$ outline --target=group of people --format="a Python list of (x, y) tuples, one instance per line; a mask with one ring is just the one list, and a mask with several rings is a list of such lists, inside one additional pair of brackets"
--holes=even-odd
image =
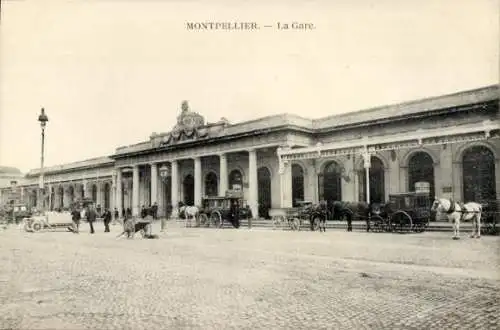
[[(105, 209), (101, 215), (101, 209), (99, 205), (95, 208), (93, 204), (90, 204), (84, 207), (74, 207), (71, 213), (73, 223), (73, 227), (68, 229), (75, 233), (79, 233), (79, 227), (81, 219), (86, 219), (89, 224), (91, 234), (94, 234), (95, 232), (93, 225), (97, 218), (102, 216), (105, 227), (104, 232), (110, 232), (109, 225), (112, 219), (112, 215), (110, 209)], [(115, 208), (115, 217), (118, 212)]]
[[(110, 232), (109, 224), (112, 222), (112, 214), (110, 210), (105, 208), (103, 213), (100, 206), (100, 205), (95, 206), (91, 203), (86, 206), (76, 206), (72, 208), (71, 214), (73, 223), (73, 227), (67, 229), (77, 234), (79, 231), (80, 221), (85, 218), (89, 225), (91, 234), (95, 234), (94, 223), (98, 218), (103, 218), (103, 221), (105, 228), (104, 232)], [(143, 219), (150, 215), (155, 221), (158, 217), (158, 205), (156, 202), (148, 207), (142, 205), (140, 214)], [(122, 211), (123, 218), (125, 222), (132, 217), (132, 212), (130, 208), (124, 209)], [(115, 219), (119, 219), (120, 215), (118, 209), (114, 208), (113, 214)], [(171, 212), (171, 208), (167, 207), (167, 217)], [(164, 228), (164, 224), (162, 220), (162, 232)]]

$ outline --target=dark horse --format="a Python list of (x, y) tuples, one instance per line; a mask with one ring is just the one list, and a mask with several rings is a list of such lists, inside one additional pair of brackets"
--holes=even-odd
[(387, 211), (385, 205), (380, 203), (372, 203), (368, 204), (367, 202), (350, 202), (334, 201), (332, 209), (333, 209), (333, 220), (343, 220), (347, 221), (348, 227), (348, 231), (352, 231), (352, 220), (362, 220), (366, 221), (367, 227), (367, 231), (370, 231), (370, 221), (373, 216), (378, 216), (383, 218), (387, 216)]
[(301, 217), (308, 217), (310, 224), (310, 231), (314, 231), (317, 227), (321, 233), (326, 231), (326, 223), (328, 211), (327, 210), (327, 205), (326, 201), (321, 201), (317, 204), (307, 206), (301, 211), (302, 215)]

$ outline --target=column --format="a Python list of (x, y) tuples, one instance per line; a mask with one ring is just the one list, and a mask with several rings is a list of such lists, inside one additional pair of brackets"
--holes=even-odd
[(370, 201), (370, 175), (371, 159), (371, 155), (367, 152), (363, 154), (364, 164), (366, 180), (366, 201), (369, 205)]
[(306, 200), (310, 200), (314, 203), (318, 203), (318, 195), (317, 197), (318, 190), (318, 186), (317, 171), (314, 160), (309, 161), (310, 165), (306, 172), (307, 172), (307, 191), (308, 189)]
[(151, 177), (150, 181), (151, 187), (151, 193), (150, 200), (151, 204), (157, 203), (158, 201), (158, 168), (156, 163), (152, 163), (154, 164), (151, 164)]
[(158, 216), (162, 217), (165, 216), (165, 202), (164, 198), (165, 194), (164, 189), (165, 189), (165, 185), (163, 177), (160, 176), (156, 181), (157, 181), (157, 186), (156, 191), (157, 191), (156, 195), (155, 200), (158, 204)]
[(122, 186), (122, 172), (120, 168), (116, 168), (116, 175), (115, 186), (116, 186), (115, 190), (116, 192), (114, 197), (115, 199), (115, 206), (118, 210), (118, 211), (121, 217), (122, 213), (122, 207), (123, 209), (122, 201), (122, 191), (123, 187)]
[(454, 198), (453, 192), (460, 189), (454, 186), (454, 182), (460, 182), (458, 181), (454, 181), (453, 175), (454, 175), (456, 166), (453, 161), (452, 145), (443, 144), (445, 145), (440, 146), (441, 149), (439, 153), (439, 165), (434, 167), (435, 189), (435, 196), (429, 196), (433, 199), (437, 196), (444, 198)]
[(172, 218), (176, 218), (178, 215), (179, 194), (179, 190), (178, 183), (179, 185), (178, 166), (178, 161), (174, 160), (172, 161), (171, 162), (171, 196), (172, 214)]
[(202, 181), (201, 162), (201, 158), (199, 157), (195, 157), (194, 160), (194, 186), (195, 184), (194, 191), (194, 205), (199, 207), (201, 206), (202, 190)]
[(249, 171), (248, 175), (249, 187), (249, 195), (248, 202), (254, 219), (258, 219), (258, 191), (257, 168), (257, 153), (255, 149), (251, 149), (249, 152)]
[(101, 205), (102, 210), (104, 210), (104, 203), (102, 189), (103, 191), (103, 186), (104, 186), (103, 182), (96, 182), (96, 187), (97, 191), (96, 198), (96, 203), (97, 205)]
[(281, 208), (289, 208), (293, 206), (292, 189), (292, 178), (291, 163), (287, 161), (283, 161), (280, 165), (279, 171), (280, 175), (281, 199)]
[(220, 162), (219, 177), (219, 196), (225, 196), (225, 194), (228, 189), (228, 183), (227, 162), (227, 158), (226, 154), (220, 154), (219, 157)]
[(138, 216), (139, 214), (139, 166), (134, 164), (133, 168), (133, 172), (132, 191), (132, 215), (134, 216)]

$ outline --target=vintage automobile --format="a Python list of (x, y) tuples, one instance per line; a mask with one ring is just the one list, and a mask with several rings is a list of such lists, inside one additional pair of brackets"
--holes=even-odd
[(220, 229), (224, 224), (224, 220), (230, 222), (234, 228), (240, 228), (240, 221), (244, 219), (248, 219), (252, 217), (251, 211), (243, 198), (243, 195), (239, 192), (228, 191), (225, 196), (212, 196), (203, 198), (201, 207), (197, 221), (200, 226), (208, 227), (213, 226)]
[[(37, 215), (33, 215), (24, 219), (24, 230), (28, 232), (39, 232), (45, 230), (66, 229), (70, 228), (73, 224), (71, 212), (67, 211), (58, 212), (54, 211), (48, 211), (43, 214)], [(76, 209), (80, 210), (87, 207), (91, 204), (95, 204), (93, 200), (89, 198), (85, 198), (74, 201), (71, 205), (71, 210)]]

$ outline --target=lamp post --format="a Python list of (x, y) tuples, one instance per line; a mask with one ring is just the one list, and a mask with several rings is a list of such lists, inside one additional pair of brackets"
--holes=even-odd
[(41, 200), (41, 208), (44, 209), (45, 198), (44, 175), (44, 149), (45, 129), (46, 125), (49, 120), (45, 112), (44, 108), (42, 108), (38, 120), (40, 122), (41, 128), (41, 165), (39, 181), (39, 193)]
[[(161, 178), (163, 183), (166, 183), (168, 179), (169, 176), (171, 176), (171, 171), (169, 167), (165, 164), (164, 164), (159, 168)], [(168, 211), (166, 205), (164, 205), (165, 214), (166, 215), (162, 217), (161, 222), (161, 231), (163, 232), (166, 226), (166, 222), (168, 215), (169, 217)]]

